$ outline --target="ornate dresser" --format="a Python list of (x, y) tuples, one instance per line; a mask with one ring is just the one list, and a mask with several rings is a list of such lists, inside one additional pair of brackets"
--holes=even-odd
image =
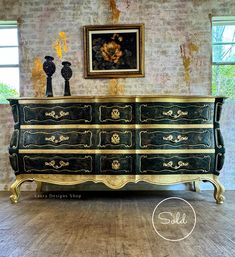
[(11, 165), (15, 172), (16, 179), (11, 188), (12, 194), (10, 198), (13, 203), (17, 203), (20, 193), (20, 185), (26, 181), (35, 181), (39, 186), (42, 181), (62, 185), (72, 185), (90, 181), (97, 183), (101, 182), (113, 189), (118, 189), (130, 182), (136, 183), (140, 181), (162, 185), (200, 181), (209, 181), (214, 185), (215, 191), (214, 196), (217, 203), (222, 203), (224, 199), (223, 194), (224, 190), (218, 179), (219, 172), (223, 165), (225, 151), (219, 123), (223, 101), (223, 97), (183, 96), (127, 96), (123, 97), (63, 97), (10, 99), (15, 124), (9, 150)]

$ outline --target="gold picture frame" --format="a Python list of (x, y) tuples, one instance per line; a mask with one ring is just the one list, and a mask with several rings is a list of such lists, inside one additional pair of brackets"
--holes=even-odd
[(144, 24), (123, 24), (121, 25), (94, 25), (84, 26), (83, 30), (84, 34), (84, 78), (108, 78), (131, 77), (144, 77)]

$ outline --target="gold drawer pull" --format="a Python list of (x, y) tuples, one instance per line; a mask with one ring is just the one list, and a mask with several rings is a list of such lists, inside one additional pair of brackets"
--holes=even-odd
[(112, 108), (111, 117), (111, 118), (115, 120), (120, 119), (120, 113), (118, 109), (114, 108), (113, 110)]
[(169, 161), (168, 163), (163, 163), (163, 167), (166, 167), (171, 168), (176, 170), (182, 168), (180, 167), (185, 167), (189, 166), (189, 163), (188, 162), (178, 161), (177, 165), (175, 166), (173, 166), (173, 161)]
[(117, 160), (113, 160), (112, 164), (112, 168), (113, 170), (117, 170), (120, 169), (120, 162)]
[(171, 117), (176, 119), (177, 118), (184, 116), (187, 116), (188, 114), (188, 113), (186, 110), (185, 112), (181, 110), (178, 110), (176, 114), (173, 113), (173, 110), (168, 110), (170, 111), (164, 112), (163, 111), (162, 115)]
[(69, 114), (69, 112), (60, 111), (59, 114), (55, 114), (57, 113), (54, 111), (50, 111), (52, 112), (47, 112), (46, 111), (45, 116), (47, 116), (51, 117), (55, 119), (59, 119), (65, 116), (68, 116)]
[(116, 133), (114, 133), (111, 138), (111, 143), (116, 145), (120, 143), (120, 136)]
[(59, 143), (63, 142), (64, 141), (69, 140), (69, 137), (67, 136), (60, 135), (58, 139), (57, 140), (55, 136), (47, 137), (46, 136), (45, 141), (49, 141), (56, 144)]
[(53, 160), (49, 162), (45, 162), (45, 166), (49, 166), (55, 169), (59, 169), (66, 166), (69, 166), (69, 162), (65, 162), (61, 160), (60, 162), (59, 160), (59, 164), (58, 166), (54, 160)]
[(167, 135), (169, 136), (165, 136), (164, 135), (163, 140), (168, 141), (175, 143), (178, 143), (182, 141), (187, 141), (188, 139), (188, 137), (186, 136), (179, 135), (174, 139), (173, 135)]

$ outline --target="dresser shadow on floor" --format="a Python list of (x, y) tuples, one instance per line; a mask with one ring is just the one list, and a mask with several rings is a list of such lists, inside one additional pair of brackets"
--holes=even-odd
[[(204, 200), (210, 191), (208, 191), (201, 193), (197, 193), (189, 191), (182, 191), (184, 190), (176, 191), (136, 191), (130, 190), (132, 191), (52, 191), (31, 193), (27, 192), (27, 198), (37, 198), (34, 200), (57, 200), (88, 201), (103, 201), (118, 200), (116, 201), (123, 200), (121, 201), (138, 200), (140, 201), (145, 200), (162, 200), (171, 197), (179, 197), (184, 199), (188, 201), (200, 201)], [(211, 199), (207, 200), (215, 202), (212, 196)], [(22, 192), (23, 199), (26, 192)]]

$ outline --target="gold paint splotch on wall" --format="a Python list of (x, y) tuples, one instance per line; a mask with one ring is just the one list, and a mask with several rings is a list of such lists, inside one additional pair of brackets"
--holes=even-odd
[(112, 13), (112, 22), (114, 23), (118, 23), (120, 18), (120, 15), (121, 11), (117, 8), (116, 0), (109, 0), (110, 4), (110, 6)]
[(64, 53), (68, 52), (67, 36), (65, 32), (59, 32), (58, 37), (54, 43), (53, 42), (53, 47), (56, 53), (57, 57), (61, 60), (63, 56), (63, 51)]
[(46, 74), (44, 73), (42, 60), (41, 59), (40, 57), (35, 57), (33, 66), (32, 71), (32, 80), (34, 92), (35, 97), (41, 97), (45, 96), (46, 80)]
[(65, 53), (68, 52), (67, 37), (66, 33), (64, 32), (59, 32), (59, 37), (63, 44), (63, 50)]
[(184, 44), (180, 45), (181, 57), (183, 62), (184, 70), (184, 78), (187, 85), (190, 84), (191, 76), (190, 78), (191, 66), (194, 56), (194, 53), (198, 52), (199, 48), (199, 46), (194, 43), (190, 41), (189, 41)]
[(123, 84), (119, 84), (118, 80), (116, 79), (112, 79), (109, 81), (109, 85), (108, 87), (109, 91), (109, 95), (123, 95), (124, 93), (124, 86)]

